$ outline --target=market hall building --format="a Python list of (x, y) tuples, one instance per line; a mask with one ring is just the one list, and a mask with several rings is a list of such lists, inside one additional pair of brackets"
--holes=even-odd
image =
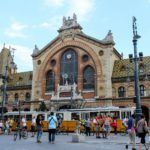
[[(32, 53), (33, 65), (33, 71), (23, 72), (17, 72), (17, 66), (13, 60), (13, 55), (11, 54), (9, 49), (4, 46), (0, 54), (0, 75), (1, 73), (0, 85), (1, 89), (0, 94), (0, 102), (3, 98), (3, 76), (5, 76), (6, 70), (6, 64), (8, 64), (8, 74), (9, 78), (7, 84), (5, 107), (8, 111), (14, 111), (18, 109), (16, 105), (18, 101), (22, 102), (21, 109), (26, 111), (33, 110), (38, 110), (41, 103), (44, 103), (49, 110), (56, 110), (74, 108), (96, 107), (103, 106), (131, 107), (136, 105), (133, 101), (134, 97), (134, 63), (129, 61), (129, 59), (124, 59), (115, 48), (115, 43), (111, 31), (108, 31), (104, 39), (100, 40), (92, 37), (84, 33), (81, 26), (77, 21), (77, 17), (74, 13), (72, 18), (63, 17), (63, 21), (62, 25), (58, 31), (58, 35), (40, 50), (36, 45)], [(141, 103), (143, 113), (149, 118), (150, 108), (150, 56), (143, 57), (142, 61), (139, 61), (139, 72)]]

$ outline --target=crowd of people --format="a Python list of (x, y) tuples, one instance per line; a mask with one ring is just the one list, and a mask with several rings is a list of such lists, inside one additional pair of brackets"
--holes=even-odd
[[(118, 130), (117, 131), (118, 126), (117, 121), (117, 117), (111, 117), (110, 115), (102, 114), (98, 113), (97, 116), (91, 119), (89, 118), (78, 120), (77, 122), (76, 131), (77, 134), (84, 134), (87, 136), (91, 136), (92, 133), (95, 134), (97, 139), (102, 138), (108, 139), (109, 135), (112, 130), (116, 135)], [(133, 114), (132, 116), (128, 118), (124, 118), (122, 121), (122, 125), (126, 128), (126, 133), (127, 131), (130, 141), (131, 144), (132, 142), (132, 150), (136, 150), (135, 145), (136, 147), (136, 136), (138, 136), (141, 140), (139, 147), (139, 150), (142, 150), (142, 146), (143, 144), (146, 148), (145, 142), (146, 143), (145, 139), (147, 132), (149, 135), (149, 128), (144, 116), (142, 115), (140, 120), (137, 122), (135, 121), (135, 117)], [(10, 134), (12, 133), (12, 129), (14, 122), (16, 122), (16, 131), (18, 128), (22, 128), (23, 130), (27, 130), (27, 123), (26, 116), (24, 116), (18, 120), (14, 121), (11, 117), (2, 122), (0, 119), (0, 134), (2, 134), (2, 132), (6, 134)], [(48, 118), (48, 142), (54, 144), (55, 140), (55, 135), (56, 133), (59, 129), (61, 127), (62, 119), (55, 116), (53, 112), (51, 112)], [(33, 116), (32, 118), (31, 127), (31, 137), (35, 137), (35, 133), (36, 135), (36, 139), (37, 143), (42, 143), (43, 123), (42, 115), (38, 115), (37, 117)], [(126, 148), (128, 148), (128, 145), (126, 145)]]
[(15, 121), (11, 118), (9, 118), (4, 121), (0, 120), (0, 134), (4, 133), (7, 134), (11, 134), (12, 133), (12, 129), (14, 122)]
[[(117, 135), (117, 127), (118, 129), (117, 121), (117, 117), (112, 117), (108, 115), (102, 114), (104, 115), (98, 114), (97, 116), (90, 120), (88, 117), (85, 121), (85, 119), (80, 119), (82, 120), (78, 121), (77, 129), (77, 133), (82, 133), (84, 132), (86, 136), (90, 136), (92, 131), (95, 131), (96, 138), (103, 138), (108, 139), (109, 136), (111, 131), (113, 131), (115, 135), (116, 133)], [(135, 119), (135, 115), (130, 115), (132, 116), (128, 118), (126, 117), (122, 120), (122, 124), (124, 127), (129, 137), (129, 140), (132, 145), (132, 150), (136, 150), (136, 136), (140, 138), (139, 150), (142, 150), (142, 145), (144, 145), (146, 149), (147, 150), (148, 150), (145, 139), (147, 133), (150, 136), (149, 126), (148, 125), (144, 116), (145, 115), (142, 115), (140, 120), (136, 122)], [(128, 145), (126, 145), (126, 149), (128, 149)], [(85, 129), (83, 132), (82, 129)]]

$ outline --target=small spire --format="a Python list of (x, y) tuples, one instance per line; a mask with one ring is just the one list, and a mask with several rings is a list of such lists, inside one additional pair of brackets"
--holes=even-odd
[(5, 42), (3, 45), (3, 50), (5, 47)]
[(113, 41), (113, 36), (111, 30), (109, 30), (106, 36), (103, 40), (105, 42), (110, 42), (114, 44), (115, 44), (114, 39)]
[(33, 53), (37, 53), (39, 50), (39, 49), (35, 43), (35, 46), (33, 50)]

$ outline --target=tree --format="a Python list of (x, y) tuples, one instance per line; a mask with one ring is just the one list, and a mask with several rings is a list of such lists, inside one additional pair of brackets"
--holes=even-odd
[(41, 102), (39, 107), (39, 111), (47, 111), (47, 108), (45, 102)]

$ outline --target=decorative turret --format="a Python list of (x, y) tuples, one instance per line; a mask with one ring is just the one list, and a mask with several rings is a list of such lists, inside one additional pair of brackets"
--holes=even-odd
[(114, 39), (113, 41), (113, 36), (111, 30), (109, 30), (107, 35), (106, 36), (102, 41), (106, 43), (110, 43), (115, 44)]
[(63, 17), (63, 23), (61, 27), (58, 31), (59, 32), (61, 32), (65, 30), (72, 29), (78, 29), (82, 30), (82, 28), (77, 22), (77, 17), (75, 13), (74, 12), (72, 20), (69, 16), (67, 20), (66, 17)]
[(39, 51), (39, 49), (35, 43), (35, 48), (33, 50), (33, 54), (37, 54)]

